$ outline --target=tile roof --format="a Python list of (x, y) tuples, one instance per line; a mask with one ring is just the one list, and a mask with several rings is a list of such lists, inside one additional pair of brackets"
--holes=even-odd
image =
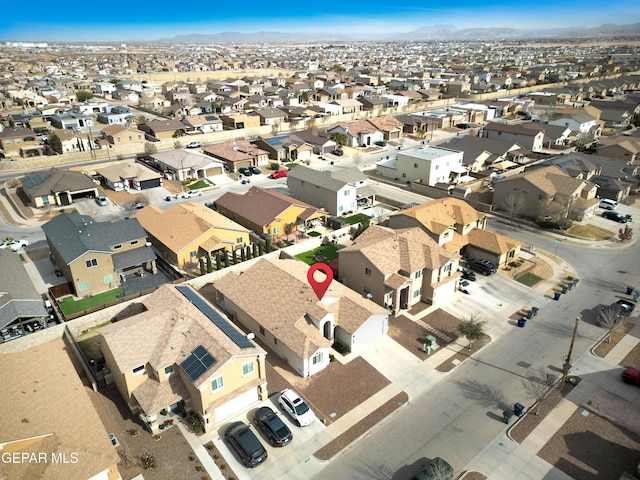
[(482, 229), (474, 228), (466, 235), (470, 244), (483, 250), (496, 254), (504, 254), (508, 252), (518, 245), (522, 245), (522, 243), (512, 238)]
[(245, 219), (259, 226), (265, 226), (270, 224), (276, 220), (284, 211), (293, 206), (303, 207), (304, 211), (298, 216), (302, 219), (308, 219), (314, 215), (321, 214), (328, 215), (324, 210), (316, 208), (311, 205), (274, 190), (257, 187), (252, 187), (249, 191), (242, 195), (231, 192), (227, 192), (216, 201), (219, 210), (225, 210)]
[[(358, 294), (336, 281), (332, 281), (323, 299), (319, 301), (308, 283), (307, 276), (309, 266), (298, 260), (270, 260), (262, 259), (241, 274), (229, 273), (215, 283), (214, 287), (222, 294), (302, 358), (306, 358), (320, 347), (330, 346), (331, 342), (322, 336), (322, 332), (311, 322), (310, 317), (319, 321), (332, 311), (335, 315), (335, 324), (350, 333), (355, 332), (372, 314), (387, 314), (386, 310)], [(274, 285), (282, 286), (274, 296)]]
[(162, 175), (156, 171), (138, 163), (130, 163), (128, 164), (120, 164), (112, 165), (96, 170), (101, 175), (112, 182), (118, 182), (125, 179), (134, 179), (138, 181), (143, 181), (162, 178)]
[(588, 183), (583, 180), (572, 177), (556, 166), (536, 166), (516, 175), (496, 181), (496, 184), (515, 180), (516, 179), (524, 179), (548, 195), (554, 195), (558, 193), (565, 195), (571, 195)]
[(249, 233), (247, 229), (217, 212), (200, 203), (186, 202), (181, 204), (176, 204), (167, 210), (163, 210), (155, 206), (149, 206), (137, 212), (134, 216), (146, 231), (171, 250), (177, 253), (186, 248), (190, 248), (195, 241), (207, 241), (206, 237), (210, 236), (209, 240), (214, 241), (215, 246), (221, 241), (215, 237), (215, 229), (231, 230), (243, 233)]
[[(40, 436), (46, 436), (20, 449), (19, 452), (37, 455), (44, 452), (49, 460), (45, 462), (15, 463), (2, 462), (0, 466), (0, 477), (21, 480), (41, 479), (58, 480), (92, 478), (119, 462), (119, 458), (109, 439), (108, 434), (89, 397), (93, 393), (84, 386), (68, 353), (73, 350), (62, 337), (30, 347), (15, 353), (0, 352), (0, 382), (2, 386), (3, 414), (0, 418), (0, 444)], [(79, 462), (57, 463), (51, 461), (52, 454), (60, 455), (64, 453), (68, 459), (71, 452), (78, 453)], [(9, 443), (2, 451), (11, 452), (14, 447)]]
[[(265, 354), (264, 350), (255, 344), (252, 348), (241, 348), (224, 333), (181, 293), (177, 290), (175, 285), (163, 285), (143, 301), (146, 311), (104, 327), (97, 330), (111, 351), (115, 360), (121, 371), (127, 371), (144, 364), (148, 364), (155, 370), (161, 370), (167, 366), (182, 363), (197, 346), (201, 345), (216, 359), (215, 363), (193, 383), (198, 388), (218, 369), (235, 356), (258, 354)], [(141, 395), (150, 398), (148, 393), (141, 389)]]
[[(385, 277), (400, 272), (407, 275), (422, 269), (437, 270), (453, 259), (459, 258), (458, 254), (448, 252), (443, 248), (419, 227), (396, 229), (375, 225), (364, 231), (351, 245), (340, 250), (339, 256), (352, 252), (359, 252), (367, 258)], [(396, 284), (401, 281), (400, 279), (390, 280)]]
[(98, 187), (91, 179), (82, 172), (61, 170), (53, 168), (45, 174), (41, 174), (25, 175), (22, 181), (24, 188), (28, 195), (32, 197), (39, 196), (44, 196), (52, 193), (61, 192), (74, 192), (84, 190), (94, 189)]
[(452, 197), (439, 198), (398, 212), (394, 215), (402, 215), (414, 218), (426, 228), (435, 234), (441, 234), (453, 225), (467, 225), (481, 219), (484, 215), (478, 212), (466, 202), (464, 200)]

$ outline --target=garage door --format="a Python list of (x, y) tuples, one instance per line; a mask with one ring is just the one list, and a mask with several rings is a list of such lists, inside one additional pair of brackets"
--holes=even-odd
[(298, 153), (298, 160), (308, 159), (311, 158), (311, 151), (309, 150), (304, 150), (299, 152)]
[(257, 387), (256, 387), (240, 395), (239, 396), (215, 409), (215, 414), (216, 422), (218, 423), (243, 411), (247, 409), (259, 400)]

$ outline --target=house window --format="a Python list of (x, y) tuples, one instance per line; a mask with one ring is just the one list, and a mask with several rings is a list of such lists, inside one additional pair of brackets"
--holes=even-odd
[(405, 174), (404, 172), (402, 175), (403, 178), (406, 178), (407, 176), (406, 172)]
[(133, 369), (132, 371), (133, 375), (138, 375), (144, 372), (145, 368), (146, 368), (144, 364), (134, 368)]
[(415, 276), (416, 280), (417, 279), (421, 277), (421, 272), (422, 274), (421, 270), (417, 270), (419, 271), (416, 271)]
[(91, 260), (86, 260), (86, 268), (90, 268), (94, 267), (98, 265), (98, 263), (97, 259), (89, 259)]
[(312, 358), (312, 364), (315, 365), (321, 362), (322, 360), (322, 354), (321, 352), (317, 352)]
[(5, 144), (6, 146), (10, 146), (11, 144), (11, 140), (5, 140)]
[(420, 296), (420, 289), (413, 291), (413, 298), (416, 298)]
[(451, 265), (452, 264), (448, 263), (446, 264), (445, 264), (443, 268), (443, 272), (447, 272), (450, 271), (451, 267)]
[(414, 163), (414, 168), (418, 169), (416, 168), (418, 168), (418, 163)]
[(364, 287), (364, 294), (367, 296), (371, 295), (371, 289), (368, 287)]
[(263, 326), (260, 326), (259, 329), (259, 333), (263, 336), (265, 336), (265, 330)]
[(350, 190), (345, 190), (344, 192), (344, 196), (348, 196), (350, 194)]
[(105, 285), (107, 285), (113, 282), (113, 274), (108, 274), (103, 276), (103, 281)]
[(78, 283), (78, 289), (80, 292), (85, 291), (89, 289), (89, 282), (85, 281)]
[(221, 376), (218, 377), (212, 380), (211, 384), (212, 388), (212, 391), (215, 391), (223, 388), (223, 377)]
[(121, 142), (121, 138), (119, 137), (117, 137), (117, 141), (120, 142)]
[(254, 365), (253, 361), (250, 361), (243, 364), (242, 367), (243, 376), (245, 376), (251, 374), (254, 370)]
[(174, 372), (174, 368), (173, 365), (169, 365), (164, 368), (164, 372), (165, 376), (169, 376)]
[(278, 232), (278, 227), (274, 227), (273, 230), (274, 235), (276, 235)]
[(137, 245), (139, 242), (138, 240), (134, 240), (130, 242), (130, 245), (133, 246)]
[(114, 250), (121, 249), (122, 247), (122, 245), (120, 244), (118, 245), (114, 245)]
[(435, 170), (438, 170), (439, 169), (439, 165), (437, 163), (435, 166)]
[(365, 267), (365, 275), (367, 276), (371, 276), (371, 269), (367, 267)]
[(236, 240), (236, 244), (237, 242), (238, 244), (243, 242), (243, 241), (242, 237), (238, 237)]
[(191, 259), (196, 258), (197, 252), (195, 251), (191, 251), (190, 253), (190, 257)]
[(341, 212), (343, 211), (343, 207), (341, 204), (338, 208), (338, 211)]
[(132, 140), (132, 136), (130, 136), (128, 137), (131, 142)]

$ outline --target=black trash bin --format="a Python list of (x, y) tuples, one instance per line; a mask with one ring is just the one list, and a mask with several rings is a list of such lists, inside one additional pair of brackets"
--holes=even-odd
[(535, 315), (534, 314), (533, 310), (529, 310), (526, 315), (526, 319), (528, 320), (533, 319), (531, 318)]
[(568, 287), (565, 285), (563, 285), (562, 288), (562, 294), (566, 294), (568, 290)]
[(632, 295), (634, 290), (634, 288), (629, 286), (627, 286), (626, 293), (628, 295)]
[(559, 292), (555, 292), (554, 295), (554, 300), (558, 301), (560, 299), (561, 295), (561, 293)]
[(514, 414), (519, 417), (520, 416), (522, 415), (524, 411), (524, 407), (523, 405), (519, 403), (515, 403), (514, 408)]
[(513, 415), (513, 411), (511, 410), (506, 410), (504, 411), (503, 412), (503, 419), (506, 424), (508, 424), (511, 422)]
[(533, 311), (533, 316), (536, 316), (538, 314), (539, 308), (540, 307), (535, 307), (534, 305), (531, 309), (532, 313)]

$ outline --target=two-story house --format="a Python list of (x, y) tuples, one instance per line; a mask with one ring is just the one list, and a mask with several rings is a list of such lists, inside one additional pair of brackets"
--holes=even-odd
[(420, 204), (397, 212), (389, 217), (389, 226), (393, 229), (419, 227), (447, 251), (459, 254), (467, 258), (482, 258), (487, 259), (499, 266), (508, 263), (519, 256), (521, 245), (519, 241), (503, 235), (485, 230), (486, 216), (472, 207), (464, 200), (452, 197), (445, 197)]
[(216, 202), (217, 211), (248, 229), (271, 238), (276, 239), (286, 234), (288, 229), (292, 232), (300, 229), (305, 230), (312, 228), (316, 225), (325, 224), (328, 215), (326, 211), (294, 198), (271, 189), (253, 187), (244, 194), (228, 192), (221, 196)]
[(372, 205), (375, 199), (375, 193), (368, 183), (368, 177), (355, 167), (336, 171), (320, 171), (299, 165), (288, 172), (287, 184), (291, 196), (298, 199), (302, 199), (318, 207), (326, 210), (332, 215), (342, 215), (356, 210), (358, 206), (365, 206)]
[(32, 147), (36, 145), (37, 141), (36, 134), (29, 128), (6, 128), (0, 132), (0, 152), (1, 158), (15, 157), (22, 156), (21, 151), (26, 147)]
[(530, 126), (525, 126), (521, 124), (512, 124), (489, 122), (483, 128), (480, 133), (481, 137), (496, 139), (516, 143), (533, 152), (541, 152), (544, 146), (544, 129), (535, 129)]
[(347, 140), (346, 145), (351, 147), (368, 146), (380, 141), (384, 140), (384, 134), (371, 122), (364, 120), (355, 122), (351, 122), (347, 124), (340, 124), (327, 129), (327, 132), (330, 136), (335, 133), (341, 133), (347, 135)]
[(267, 398), (265, 366), (266, 352), (239, 330), (221, 313), (188, 285), (164, 285), (142, 301), (146, 311), (98, 329), (100, 348), (111, 373), (109, 380), (114, 383), (132, 411), (156, 434), (166, 417), (161, 413), (176, 412), (191, 412), (202, 418), (205, 432), (209, 432), (222, 421), (247, 409), (252, 405)]
[(167, 211), (154, 206), (148, 206), (134, 214), (149, 235), (150, 240), (154, 247), (164, 259), (180, 267), (198, 262), (201, 257), (210, 255), (213, 259), (218, 252), (226, 252), (230, 253), (250, 245), (249, 230), (226, 217), (202, 204), (189, 202), (172, 206)]
[(597, 185), (581, 178), (574, 178), (556, 166), (538, 166), (521, 173), (494, 182), (494, 191), (493, 204), (495, 208), (509, 212), (514, 210), (517, 205), (517, 215), (538, 220), (542, 219), (557, 222), (564, 218), (584, 219), (593, 215), (599, 203), (596, 197), (597, 191)]
[[(340, 343), (354, 353), (388, 332), (388, 311), (338, 282), (332, 281), (323, 297), (319, 300), (309, 284), (307, 277), (309, 266), (298, 260), (271, 260), (261, 259), (240, 274), (231, 271), (212, 285), (215, 290), (215, 301), (222, 309), (268, 346), (295, 371), (304, 377), (315, 375), (330, 363), (330, 348), (333, 343)], [(278, 290), (277, 300), (273, 299), (273, 285), (287, 286)]]
[(444, 249), (420, 228), (394, 229), (375, 225), (370, 227), (357, 237), (352, 245), (339, 250), (339, 277), (341, 282), (397, 315), (402, 311), (421, 301), (432, 304), (436, 304), (449, 298), (456, 292), (458, 279), (460, 275), (457, 271), (460, 256)]
[(91, 216), (63, 213), (42, 225), (52, 261), (71, 285), (76, 297), (82, 297), (114, 289), (131, 274), (157, 274), (156, 255), (147, 243), (147, 235), (137, 219), (130, 219), (114, 222), (95, 222)]
[(115, 146), (122, 145), (141, 144), (145, 143), (145, 133), (130, 125), (110, 125), (103, 128), (103, 134), (105, 138), (110, 144)]
[(186, 116), (181, 119), (181, 121), (186, 127), (186, 133), (210, 133), (223, 130), (223, 123), (217, 115), (211, 114), (204, 114), (200, 115)]
[(411, 182), (418, 181), (423, 184), (432, 186), (438, 183), (449, 183), (457, 177), (467, 172), (467, 168), (463, 164), (463, 152), (442, 147), (429, 145), (418, 150), (398, 152), (397, 157), (380, 160), (376, 165), (376, 174), (399, 181)]

